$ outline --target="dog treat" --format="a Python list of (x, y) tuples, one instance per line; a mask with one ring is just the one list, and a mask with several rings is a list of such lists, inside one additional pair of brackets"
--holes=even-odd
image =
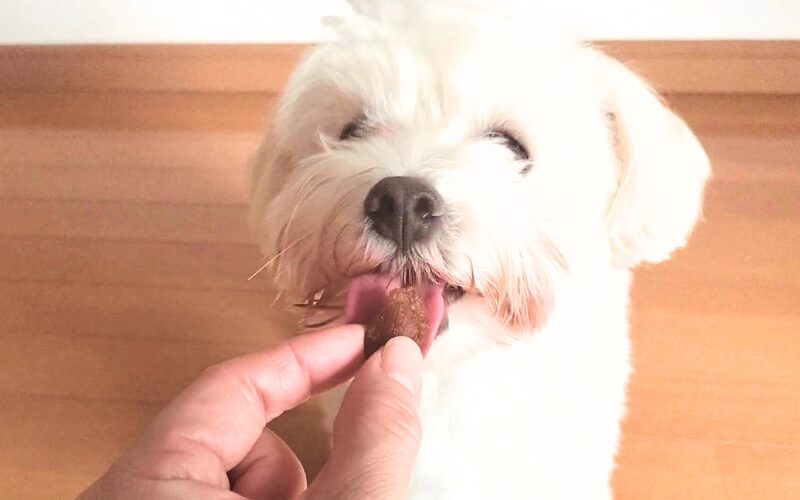
[(429, 328), (425, 304), (416, 287), (393, 289), (388, 296), (388, 301), (385, 306), (366, 328), (364, 346), (365, 358), (370, 356), (388, 342), (392, 338), (398, 336), (406, 336), (412, 339), (421, 347)]

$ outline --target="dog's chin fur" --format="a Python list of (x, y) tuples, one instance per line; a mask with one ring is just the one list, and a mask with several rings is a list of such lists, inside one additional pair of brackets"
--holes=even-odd
[[(278, 290), (292, 304), (305, 303), (306, 325), (341, 320), (339, 308), (349, 281), (362, 274), (376, 271), (436, 281), (463, 288), (468, 293), (448, 308), (449, 329), (436, 340), (426, 360), (422, 402), (423, 438), (411, 498), (607, 498), (630, 370), (627, 316), (630, 270), (642, 262), (660, 262), (685, 243), (700, 213), (704, 185), (711, 169), (702, 148), (687, 127), (629, 69), (589, 47), (545, 34), (541, 26), (479, 6), (440, 2), (374, 0), (355, 3), (355, 18), (332, 22), (339, 40), (315, 48), (299, 66), (280, 103), (272, 125), (252, 163), (252, 219)], [(408, 255), (399, 256), (393, 245), (371, 231), (362, 209), (369, 188), (387, 176), (418, 176), (437, 189), (446, 205), (439, 232)], [(509, 131), (531, 152), (529, 161), (486, 133), (492, 129)], [(340, 139), (341, 131), (354, 119), (359, 125), (354, 137)]]

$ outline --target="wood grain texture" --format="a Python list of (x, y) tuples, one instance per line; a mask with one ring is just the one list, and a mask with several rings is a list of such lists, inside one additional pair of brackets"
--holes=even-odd
[(7, 236), (53, 236), (69, 238), (123, 239), (131, 241), (142, 240), (164, 242), (193, 242), (247, 244), (252, 243), (252, 236), (246, 224), (246, 207), (237, 205), (184, 205), (169, 203), (138, 203), (134, 201), (58, 201), (51, 199), (0, 199), (0, 219), (8, 222), (0, 227), (0, 234)]
[[(42, 155), (61, 155), (67, 167), (86, 154), (89, 165), (108, 160), (106, 165), (117, 166), (161, 167), (183, 151), (186, 155), (177, 166), (214, 165), (218, 168), (228, 168), (241, 163), (219, 161), (220, 155), (209, 155), (206, 160), (199, 160), (190, 144), (199, 133), (232, 134), (247, 142), (249, 134), (252, 148), (256, 147), (254, 134), (264, 130), (277, 96), (270, 93), (229, 94), (217, 93), (48, 92), (21, 91), (4, 93), (0, 105), (0, 125), (15, 138), (33, 128), (48, 135), (31, 134), (31, 148), (22, 140), (13, 147), (16, 152), (42, 147), (42, 153), (31, 152), (26, 164), (51, 165)], [(716, 137), (727, 134), (769, 136), (775, 139), (795, 137), (800, 126), (800, 95), (716, 94), (676, 94), (667, 96), (667, 101), (697, 132)], [(157, 148), (159, 155), (148, 155), (144, 149), (128, 158), (125, 141)], [(229, 146), (222, 136), (214, 135), (221, 141), (214, 147), (247, 155), (240, 146)], [(74, 153), (63, 154), (71, 139), (62, 136), (75, 134), (78, 128)], [(147, 135), (164, 134), (160, 144), (147, 143)], [(79, 135), (98, 132), (88, 144)], [(62, 134), (60, 142), (49, 144), (54, 135)], [(8, 164), (9, 160), (0, 155), (0, 164)], [(188, 132), (189, 138), (178, 139)], [(113, 158), (103, 156), (113, 153)], [(208, 151), (201, 147), (200, 153)]]
[[(95, 478), (163, 405), (205, 367), (232, 356), (274, 345), (293, 331), (291, 314), (271, 308), (274, 296), (265, 280), (245, 280), (262, 260), (245, 227), (246, 191), (241, 166), (256, 144), (272, 96), (268, 93), (46, 92), (19, 90), (0, 94), (0, 446), (0, 498), (69, 498)], [(642, 268), (635, 277), (631, 322), (636, 371), (630, 384), (630, 407), (613, 486), (618, 499), (794, 499), (800, 484), (800, 211), (800, 96), (671, 95), (670, 102), (698, 130), (715, 166), (703, 220), (689, 245), (667, 264)], [(325, 438), (318, 431), (319, 412), (311, 404), (284, 416), (274, 427), (297, 449), (313, 475), (322, 462)]]
[[(81, 91), (214, 92), (275, 93), (283, 88), (292, 70), (310, 45), (268, 44), (264, 45), (139, 45), (85, 46), (0, 46), (0, 90)], [(596, 41), (597, 45), (632, 66), (663, 92), (791, 94), (800, 92), (800, 41), (654, 41)]]
[(596, 44), (641, 74), (661, 92), (674, 93), (745, 94), (800, 94), (800, 41), (726, 41), (628, 41), (600, 42)]
[(74, 46), (0, 46), (0, 90), (38, 90), (93, 91), (204, 92), (279, 92), (284, 86), (290, 73), (302, 56), (312, 46), (295, 44), (268, 44), (264, 45), (96, 45)]
[(146, 130), (192, 131), (207, 130), (212, 127), (219, 131), (246, 131), (252, 133), (265, 127), (267, 117), (273, 105), (275, 95), (271, 93), (236, 93), (232, 94), (187, 92), (137, 92), (119, 91), (87, 92), (81, 91), (71, 92), (58, 90), (44, 91), (23, 90), (4, 93), (0, 105), (0, 126), (69, 129), (76, 127), (101, 131)]
[[(173, 168), (156, 169), (152, 168), (140, 171), (123, 168), (113, 172), (113, 167), (101, 168), (36, 166), (32, 167), (11, 167), (0, 170), (0, 198), (9, 199), (78, 201), (109, 201), (113, 200), (218, 205), (234, 205), (242, 201), (247, 191), (245, 175), (230, 172), (228, 176), (222, 177), (217, 171)], [(192, 176), (192, 184), (185, 181), (187, 176)]]
[[(124, 126), (125, 130), (87, 130), (87, 120), (80, 116), (65, 117), (73, 120), (72, 124), (82, 128), (38, 128), (35, 134), (28, 128), (12, 128), (13, 119), (7, 115), (0, 141), (0, 167), (46, 167), (143, 169), (186, 168), (228, 170), (235, 176), (255, 147), (258, 135), (252, 131), (244, 132), (221, 131), (212, 133), (206, 128), (217, 121), (205, 122), (205, 129), (194, 133), (184, 128), (171, 132), (155, 126), (159, 123), (151, 118), (147, 120), (144, 128), (134, 132), (130, 119), (115, 118), (117, 125)], [(62, 94), (55, 102), (76, 102), (80, 107), (95, 102), (91, 94)], [(144, 94), (137, 97), (118, 95), (118, 103), (125, 99), (139, 100), (146, 108), (161, 107), (158, 96)], [(58, 113), (52, 111), (36, 115), (35, 126), (40, 127), (46, 123), (47, 114), (54, 115)], [(3, 105), (16, 109), (19, 105), (11, 95), (3, 94)], [(249, 117), (264, 114), (266, 109), (257, 108), (248, 111)], [(210, 103), (201, 101), (191, 101), (187, 105), (201, 107)], [(231, 99), (223, 99), (222, 105), (228, 106)], [(172, 96), (172, 102), (181, 101), (181, 97)], [(193, 113), (185, 112), (184, 117)]]

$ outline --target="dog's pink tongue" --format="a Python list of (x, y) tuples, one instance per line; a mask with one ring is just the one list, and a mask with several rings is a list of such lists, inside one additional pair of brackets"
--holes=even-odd
[[(380, 274), (370, 274), (361, 276), (352, 281), (348, 288), (345, 312), (345, 319), (347, 323), (354, 323), (366, 325), (370, 324), (377, 314), (387, 305), (389, 292), (401, 286), (400, 281)], [(445, 311), (442, 286), (428, 282), (420, 285), (420, 291), (424, 298), (429, 329), (427, 336), (420, 342), (423, 355), (428, 353), (439, 330)]]

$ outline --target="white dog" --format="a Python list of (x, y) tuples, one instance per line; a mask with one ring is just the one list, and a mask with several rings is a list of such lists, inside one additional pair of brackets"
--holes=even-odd
[(315, 48), (297, 69), (276, 112), (274, 123), (253, 163), (252, 214), (277, 287), (289, 301), (303, 303), (307, 328), (333, 321), (368, 322), (389, 289), (410, 281), (425, 287), (432, 330), (427, 338), (422, 403), (423, 437), (410, 497), (422, 499), (590, 499), (611, 497), (609, 478), (614, 466), (630, 371), (627, 310), (632, 267), (644, 262), (660, 262), (685, 243), (701, 211), (703, 188), (710, 171), (706, 154), (688, 127), (665, 107), (640, 79), (619, 63), (586, 46), (545, 36), (540, 26), (484, 8), (444, 2), (374, 0), (357, 6), (355, 19), (336, 23), (338, 40)]

